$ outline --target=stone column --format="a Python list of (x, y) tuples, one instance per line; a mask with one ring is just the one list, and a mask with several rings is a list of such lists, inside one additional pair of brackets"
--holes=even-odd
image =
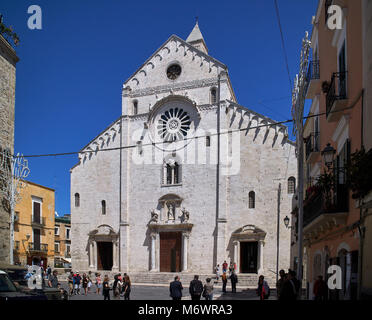
[(264, 244), (263, 240), (259, 240), (258, 243), (259, 248), (258, 249), (259, 261), (259, 265), (258, 272), (259, 274), (264, 272), (263, 261), (263, 248)]
[(114, 271), (118, 270), (118, 254), (117, 250), (118, 246), (118, 240), (116, 239), (111, 241), (113, 242), (113, 263), (112, 270)]
[(234, 247), (234, 251), (233, 262), (237, 263), (236, 264), (236, 273), (239, 273), (239, 269), (240, 261), (238, 253), (239, 251), (239, 241), (234, 241), (233, 243)]
[(151, 239), (151, 258), (150, 256), (151, 262), (151, 267), (150, 271), (155, 271), (156, 269), (156, 235), (157, 234), (153, 233), (150, 235)]
[(89, 268), (94, 268), (94, 241), (90, 241), (89, 246)]
[(188, 267), (188, 244), (189, 234), (187, 233), (183, 233), (183, 237), (182, 252), (182, 271), (187, 271)]

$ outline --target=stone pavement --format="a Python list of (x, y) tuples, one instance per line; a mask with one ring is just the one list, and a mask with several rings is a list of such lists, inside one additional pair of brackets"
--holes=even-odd
[[(131, 300), (170, 300), (169, 293), (169, 286), (167, 285), (134, 284), (132, 287), (131, 296)], [(232, 293), (230, 285), (227, 288), (228, 292), (223, 294), (221, 286), (215, 286), (213, 300), (259, 300), (256, 294), (255, 289), (238, 288), (236, 293)], [(95, 293), (96, 289), (97, 288), (93, 284), (87, 296), (83, 295), (75, 295), (69, 298), (71, 300), (103, 300), (102, 292), (99, 295)], [(188, 286), (184, 285), (183, 296), (182, 300), (191, 300), (188, 290)], [(276, 295), (274, 289), (271, 292), (270, 300), (276, 300)], [(67, 289), (67, 282), (61, 281), (61, 284), (63, 288)], [(110, 291), (110, 295), (112, 300), (117, 300), (113, 298), (112, 291)], [(119, 300), (125, 300), (121, 296)], [(83, 290), (80, 291), (83, 293)]]

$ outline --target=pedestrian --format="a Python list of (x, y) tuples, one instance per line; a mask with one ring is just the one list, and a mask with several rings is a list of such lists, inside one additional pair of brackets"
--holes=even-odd
[(124, 278), (123, 286), (124, 300), (130, 300), (131, 284), (130, 277), (127, 275), (125, 275)]
[(270, 294), (270, 289), (266, 280), (264, 280), (264, 276), (262, 274), (259, 278), (258, 285), (258, 287), (256, 291), (257, 295), (260, 297), (260, 300), (265, 300), (269, 298)]
[(104, 278), (103, 284), (103, 288), (102, 293), (103, 291), (104, 300), (110, 300), (110, 288), (108, 275), (105, 275)]
[(314, 284), (313, 292), (314, 296), (314, 300), (319, 301), (323, 301), (327, 300), (327, 292), (328, 294), (327, 285), (325, 281), (324, 281), (322, 276), (320, 275), (319, 274), (318, 278)]
[(102, 287), (101, 278), (100, 273), (97, 273), (96, 276), (96, 294), (100, 294), (100, 291)]
[(229, 270), (229, 276), (231, 276), (233, 270), (234, 270), (232, 261), (230, 259)]
[(199, 276), (197, 275), (195, 275), (193, 280), (190, 282), (189, 291), (192, 300), (200, 300), (201, 295), (203, 291), (203, 285), (201, 281), (199, 280)]
[(57, 277), (58, 273), (57, 270), (54, 270), (52, 274), (51, 273), (48, 279), (48, 283), (49, 287), (54, 288), (59, 288), (58, 276)]
[(286, 280), (286, 275), (284, 270), (283, 269), (279, 271), (279, 273), (280, 279), (277, 281), (276, 286), (277, 293), (277, 297), (278, 301), (280, 299), (280, 295), (283, 288), (284, 283)]
[(206, 280), (206, 284), (204, 286), (203, 297), (205, 297), (205, 300), (213, 300), (213, 285), (210, 278), (207, 278)]
[(87, 295), (88, 285), (88, 278), (86, 274), (87, 273), (83, 273), (82, 284), (82, 286), (84, 290), (84, 294)]
[(52, 274), (52, 270), (49, 264), (47, 268), (47, 275), (49, 280), (49, 276)]
[(281, 291), (279, 300), (284, 301), (293, 301), (297, 299), (298, 292), (297, 291), (296, 287), (295, 280), (293, 277), (293, 271), (290, 270), (287, 275), (287, 279), (284, 282), (283, 287)]
[(115, 299), (120, 299), (120, 292), (119, 281), (119, 277), (120, 276), (116, 275), (114, 277), (113, 289), (112, 287), (113, 291), (113, 295)]
[[(121, 289), (121, 295), (124, 295), (124, 286), (122, 286)], [(123, 283), (124, 285), (124, 280), (127, 275), (127, 273), (124, 273), (123, 278)]]
[(220, 276), (220, 266), (218, 263), (215, 268), (216, 280), (217, 282), (219, 280)]
[(226, 273), (227, 271), (228, 263), (227, 265), (226, 259), (222, 265), (223, 273)]
[(88, 277), (88, 294), (90, 291), (90, 289), (92, 285), (92, 279), (91, 281), (92, 277), (91, 272), (90, 270), (88, 273), (87, 279)]
[(238, 278), (234, 270), (233, 270), (230, 276), (231, 283), (232, 289), (232, 293), (236, 293), (236, 285), (238, 282)]
[(226, 272), (224, 272), (221, 277), (223, 286), (222, 285), (222, 290), (225, 294), (226, 292), (226, 287), (228, 279), (227, 278)]
[(170, 292), (170, 298), (171, 296), (173, 300), (181, 300), (182, 298), (182, 293), (183, 287), (181, 282), (179, 276), (174, 277), (174, 281), (170, 283), (170, 288), (169, 286)]
[(71, 296), (73, 295), (74, 285), (73, 287), (74, 282), (73, 277), (74, 279), (74, 275), (72, 271), (70, 271), (70, 274), (68, 276), (68, 281), (69, 291), (69, 295)]
[(80, 295), (81, 283), (81, 277), (79, 273), (80, 272), (77, 272), (74, 277), (74, 281), (75, 295), (77, 294)]

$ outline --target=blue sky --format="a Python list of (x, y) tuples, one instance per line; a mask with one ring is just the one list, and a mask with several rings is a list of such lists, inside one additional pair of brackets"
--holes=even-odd
[[(4, 16), (4, 24), (13, 26), (21, 41), (16, 49), (20, 60), (17, 66), (16, 95), (15, 150), (26, 155), (78, 151), (114, 120), (120, 116), (122, 83), (171, 35), (176, 34), (185, 40), (195, 24), (195, 17), (199, 16), (199, 25), (209, 49), (209, 54), (227, 65), (234, 89), (239, 103), (278, 121), (291, 118), (290, 109), (291, 104), (290, 89), (275, 10), (274, 0), (208, 1), (193, 0), (183, 1), (66, 0), (62, 1), (40, 0), (25, 1), (21, 0), (1, 0), (0, 11)], [(301, 41), (307, 29), (311, 34), (311, 18), (315, 13), (318, 0), (278, 0), (291, 78), (298, 72)], [(56, 210), (59, 214), (70, 213), (70, 168), (77, 163), (77, 155), (61, 157), (35, 158), (29, 159), (30, 175), (28, 180), (56, 189)], [(31, 30), (27, 28), (28, 6), (38, 4), (42, 10), (42, 30)]]

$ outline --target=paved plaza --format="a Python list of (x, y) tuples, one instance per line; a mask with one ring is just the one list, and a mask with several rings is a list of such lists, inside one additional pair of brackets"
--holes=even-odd
[[(170, 300), (169, 291), (169, 286), (165, 285), (159, 285), (137, 284), (132, 286), (132, 290), (130, 296), (131, 300)], [(231, 293), (231, 287), (228, 286), (226, 294), (222, 292), (221, 286), (215, 286), (213, 300), (259, 300), (254, 289), (237, 288), (237, 293)], [(96, 295), (96, 286), (92, 285), (89, 293), (85, 296), (82, 289), (80, 295), (74, 295), (70, 297), (70, 300), (103, 300), (103, 296), (102, 293)], [(184, 286), (182, 300), (191, 300), (190, 293), (189, 295), (188, 286)], [(276, 300), (276, 294), (274, 290), (272, 290), (269, 300)], [(121, 296), (120, 299), (114, 299), (112, 291), (110, 291), (111, 300), (125, 300)], [(68, 288), (67, 282), (61, 282), (62, 287), (66, 289)]]

